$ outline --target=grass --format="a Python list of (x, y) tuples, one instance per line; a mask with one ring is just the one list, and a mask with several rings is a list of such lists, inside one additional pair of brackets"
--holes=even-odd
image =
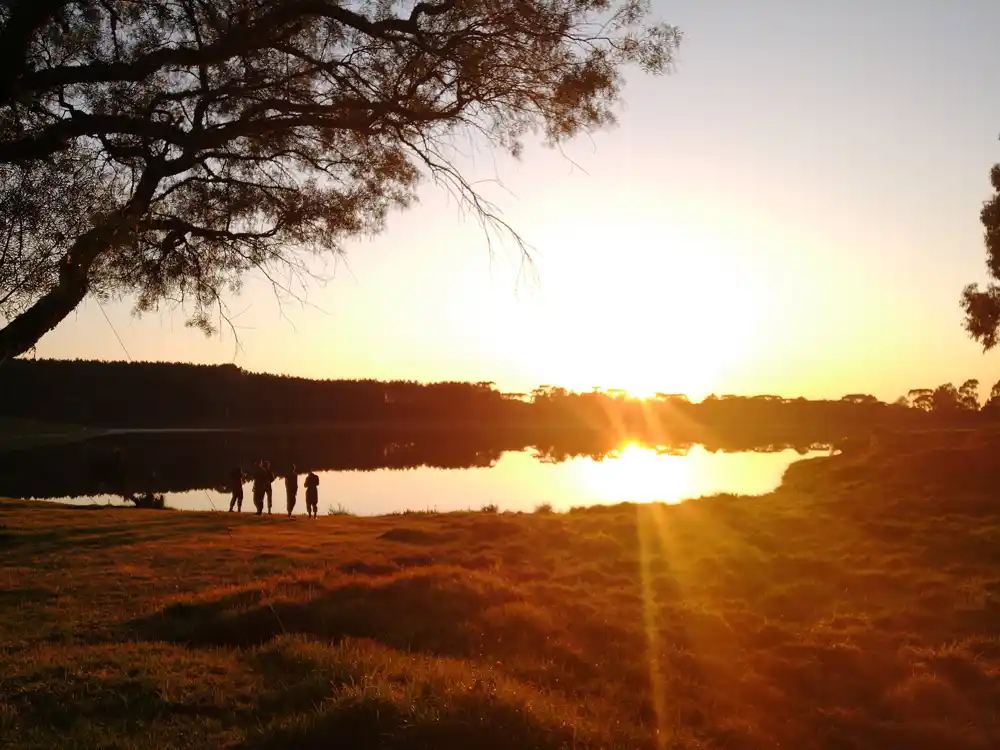
[(336, 506), (330, 505), (327, 510), (327, 516), (353, 516), (353, 513), (340, 502)]
[(996, 446), (952, 445), (919, 444), (883, 454), (810, 460), (792, 467), (781, 490), (763, 498), (714, 497), (677, 505), (625, 505), (547, 514), (462, 513), (296, 519), (83, 507), (0, 500), (0, 747), (219, 748), (255, 749), (343, 747), (366, 749), (535, 748), (737, 748), (981, 750), (1000, 744), (1000, 503), (994, 490)]

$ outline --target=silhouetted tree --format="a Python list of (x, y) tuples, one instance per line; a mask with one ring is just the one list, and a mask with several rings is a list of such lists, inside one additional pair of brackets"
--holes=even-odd
[(955, 414), (961, 412), (975, 412), (979, 409), (978, 395), (979, 381), (975, 379), (968, 379), (959, 389), (950, 383), (943, 384), (934, 389), (913, 389), (908, 392), (909, 404), (916, 409), (941, 415)]
[(934, 389), (932, 396), (932, 410), (938, 413), (946, 413), (958, 411), (961, 407), (961, 401), (959, 392), (952, 383), (946, 383), (941, 385)]
[(958, 392), (960, 406), (963, 410), (970, 411), (979, 411), (979, 383), (978, 379), (969, 379), (963, 383)]
[(923, 411), (931, 411), (934, 405), (934, 401), (933, 397), (934, 391), (930, 389), (919, 388), (910, 390), (907, 395), (911, 407)]
[[(982, 345), (985, 351), (992, 349), (997, 343), (1000, 332), (1000, 287), (992, 281), (981, 291), (978, 284), (969, 284), (963, 291), (961, 303), (966, 316), (964, 326), (971, 337)], [(995, 193), (983, 206), (980, 213), (980, 219), (984, 229), (984, 239), (986, 250), (986, 264), (988, 277), (993, 280), (1000, 281), (1000, 164), (995, 164), (990, 170), (990, 181)]]
[(183, 300), (194, 306), (190, 324), (210, 331), (225, 309), (220, 297), (251, 270), (305, 272), (302, 251), (340, 251), (348, 237), (380, 230), (388, 211), (411, 203), (419, 176), (429, 175), (443, 182), (489, 227), (511, 230), (454, 166), (449, 148), (451, 137), (464, 130), (485, 144), (519, 154), (523, 135), (538, 129), (553, 143), (612, 122), (624, 65), (634, 64), (653, 74), (667, 70), (680, 36), (673, 27), (648, 22), (648, 5), (640, 0), (562, 0), (398, 2), (365, 3), (340, 0), (34, 0), (0, 5), (0, 244), (0, 360), (24, 353), (89, 295), (136, 295), (138, 311), (153, 310), (163, 300)]

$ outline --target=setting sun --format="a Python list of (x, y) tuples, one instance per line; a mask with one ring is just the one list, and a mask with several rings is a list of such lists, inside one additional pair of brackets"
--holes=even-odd
[[(499, 333), (509, 357), (520, 362), (519, 371), (533, 373), (533, 381), (556, 384), (580, 392), (596, 387), (622, 390), (637, 398), (651, 398), (657, 393), (681, 393), (698, 400), (718, 388), (718, 381), (752, 349), (766, 339), (761, 332), (770, 314), (768, 281), (733, 255), (732, 247), (718, 231), (681, 225), (666, 228), (637, 219), (628, 225), (585, 226), (550, 216), (538, 242), (544, 247), (574, 247), (575, 254), (557, 262), (542, 255), (537, 264), (539, 282), (531, 292), (511, 304), (505, 323), (510, 332)], [(608, 246), (647, 247), (651, 237), (657, 237), (656, 246), (627, 258), (605, 257)]]

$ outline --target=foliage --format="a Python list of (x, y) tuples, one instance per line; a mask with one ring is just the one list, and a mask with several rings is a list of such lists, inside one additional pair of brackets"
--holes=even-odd
[(551, 145), (612, 123), (626, 64), (657, 74), (667, 70), (680, 37), (676, 28), (651, 22), (644, 0), (528, 0), (511, 4), (480, 0), (369, 3), (332, 0), (100, 0), (41, 0), (0, 5), (0, 314), (10, 321), (0, 332), (0, 360), (23, 353), (89, 295), (135, 295), (139, 312), (169, 300), (191, 303), (190, 324), (209, 331), (225, 312), (221, 296), (256, 268), (282, 290), (288, 273), (304, 273), (309, 252), (341, 252), (349, 238), (380, 231), (390, 210), (411, 205), (419, 178), (429, 175), (446, 186), (489, 227), (510, 229), (455, 166), (453, 139), (466, 134), (479, 144), (519, 154), (524, 136), (540, 130)]
[(354, 514), (342, 504), (338, 503), (336, 506), (330, 505), (327, 510), (327, 516), (353, 516)]
[(975, 379), (968, 379), (959, 389), (950, 383), (943, 384), (934, 389), (914, 389), (908, 392), (909, 403), (914, 408), (924, 411), (942, 414), (977, 411), (980, 407), (978, 395), (979, 381)]
[(992, 281), (1000, 281), (1000, 164), (995, 164), (990, 170), (990, 181), (995, 194), (983, 204), (980, 214), (980, 220), (984, 228), (984, 242), (986, 249), (986, 266), (988, 277), (992, 280), (982, 291), (977, 284), (968, 284), (962, 292), (961, 305), (965, 314), (965, 329), (973, 339), (983, 346), (985, 352), (996, 346), (1000, 332), (1000, 286)]
[(162, 493), (144, 492), (140, 494), (133, 494), (127, 495), (125, 499), (133, 504), (137, 508), (161, 510), (166, 508), (165, 501), (165, 497)]

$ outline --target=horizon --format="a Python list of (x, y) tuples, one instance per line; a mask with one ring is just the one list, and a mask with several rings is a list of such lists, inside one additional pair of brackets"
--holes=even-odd
[[(751, 393), (720, 393), (712, 392), (699, 398), (692, 398), (687, 393), (658, 390), (643, 394), (637, 394), (626, 389), (613, 386), (596, 385), (581, 389), (567, 388), (558, 384), (541, 383), (522, 391), (504, 389), (494, 380), (457, 380), (453, 379), (427, 380), (408, 378), (382, 379), (369, 377), (341, 378), (310, 377), (288, 373), (255, 371), (233, 363), (197, 363), (178, 361), (150, 360), (97, 359), (79, 358), (74, 359), (32, 358), (24, 361), (41, 362), (71, 362), (104, 364), (215, 367), (235, 366), (244, 374), (252, 376), (263, 376), (306, 380), (312, 382), (375, 382), (387, 385), (401, 383), (423, 387), (437, 385), (455, 384), (468, 385), (488, 385), (503, 396), (532, 396), (535, 390), (561, 388), (572, 395), (595, 393), (617, 397), (622, 394), (629, 400), (648, 401), (684, 397), (692, 404), (699, 404), (712, 397), (721, 400), (736, 398), (779, 398), (786, 402), (804, 399), (811, 401), (841, 401), (850, 396), (872, 396), (880, 403), (891, 405), (901, 397), (908, 398), (910, 393), (916, 390), (932, 390), (942, 385), (953, 385), (957, 388), (972, 378), (960, 381), (926, 386), (914, 386), (891, 398), (882, 398), (866, 391), (852, 391), (829, 397), (817, 397), (769, 392)], [(978, 396), (980, 405), (984, 406), (988, 400), (993, 383), (978, 382)]]
[[(574, 141), (561, 153), (529, 143), (521, 162), (484, 152), (457, 159), (473, 180), (499, 176), (506, 187), (483, 187), (534, 248), (535, 274), (526, 274), (511, 242), (491, 253), (478, 225), (461, 219), (444, 192), (427, 183), (416, 207), (392, 215), (384, 234), (350, 244), (345, 262), (311, 269), (334, 274), (328, 285), (309, 284), (305, 304), (279, 302), (258, 278), (229, 300), (243, 348), (235, 353), (232, 332), (208, 339), (185, 326), (180, 309), (132, 319), (130, 300), (104, 305), (92, 298), (37, 345), (38, 357), (234, 363), (246, 369), (308, 378), (494, 382), (505, 392), (525, 392), (548, 382), (579, 392), (600, 384), (634, 393), (680, 392), (697, 402), (709, 393), (742, 395), (798, 393), (811, 400), (865, 392), (889, 402), (911, 389), (976, 378), (986, 387), (1000, 379), (1000, 359), (984, 353), (961, 329), (960, 292), (965, 283), (984, 279), (980, 207), (989, 194), (988, 168), (1000, 159), (1000, 102), (992, 32), (1000, 23), (1000, 5), (982, 1), (863, 4), (857, 0), (831, 8), (805, 8), (783, 0), (771, 0), (751, 9), (732, 0), (706, 8), (692, 0), (654, 3), (655, 14), (685, 32), (674, 74), (661, 79), (629, 76), (618, 128)], [(932, 69), (911, 64), (934, 49)]]

